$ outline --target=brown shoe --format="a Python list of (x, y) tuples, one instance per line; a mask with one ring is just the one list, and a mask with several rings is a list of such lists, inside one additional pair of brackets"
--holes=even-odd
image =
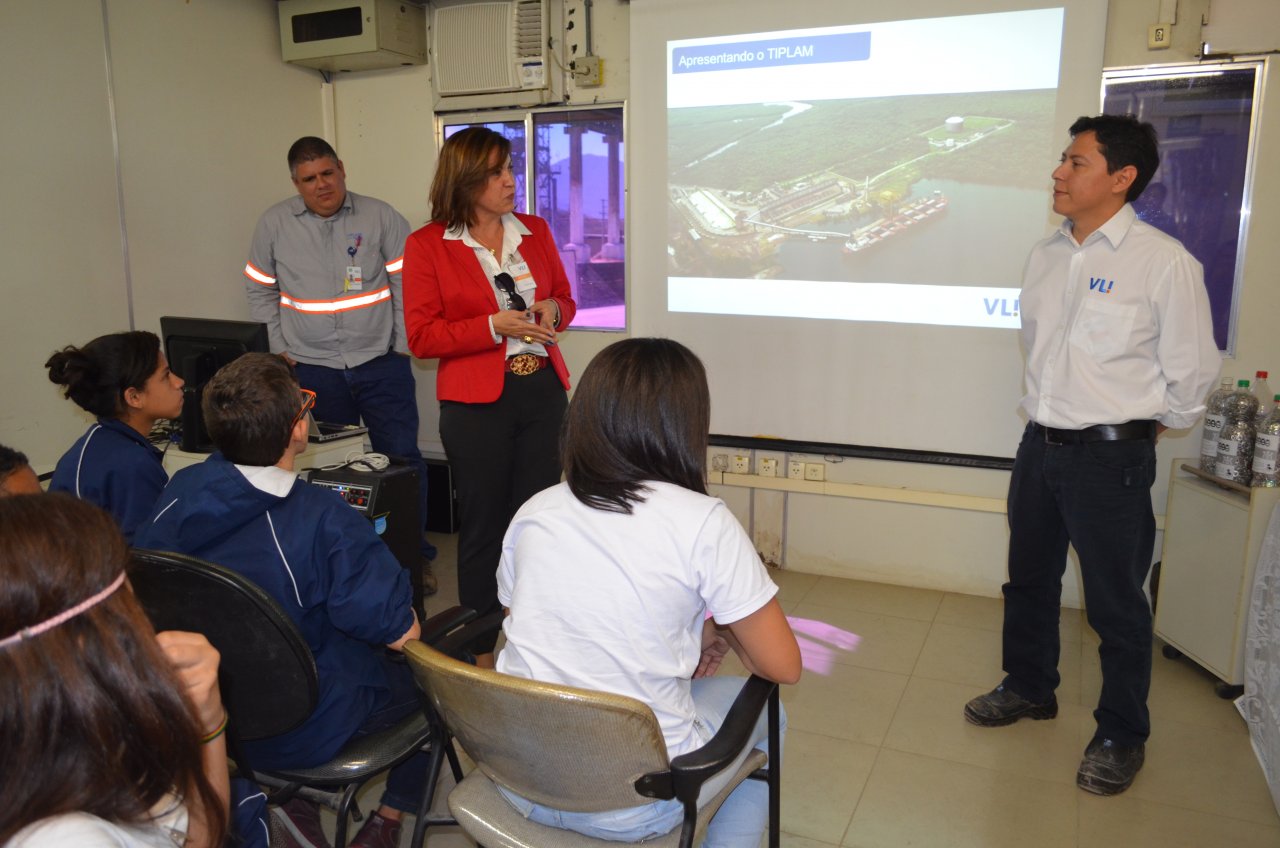
[(321, 825), (319, 809), (315, 803), (296, 797), (272, 810), (272, 830), (278, 833), (281, 827), (285, 832), (281, 843), (272, 842), (292, 848), (331, 848), (331, 844), (324, 833)]
[(421, 576), (424, 596), (428, 596), (435, 595), (438, 591), (438, 579), (434, 574), (432, 562), (424, 557), (421, 560)]
[(373, 812), (355, 837), (349, 844), (349, 848), (398, 848), (400, 843), (401, 821), (393, 821)]

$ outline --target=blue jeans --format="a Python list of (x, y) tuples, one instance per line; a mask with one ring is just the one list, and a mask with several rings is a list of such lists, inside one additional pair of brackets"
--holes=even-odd
[(1098, 738), (1109, 738), (1124, 746), (1145, 742), (1150, 730), (1147, 700), (1151, 677), (1152, 611), (1143, 587), (1151, 564), (1155, 527), (1150, 494), (1156, 471), (1154, 440), (1141, 439), (1062, 445), (1047, 445), (1043, 431), (1029, 424), (1017, 452), (1008, 497), (1010, 541), (1003, 630), (1004, 686), (1035, 703), (1050, 700), (1059, 683), (1059, 615), (1062, 577), (1066, 564), (1068, 542), (1075, 547), (1079, 557), (1088, 621), (1098, 634), (1103, 686), (1095, 716)]
[[(525, 817), (540, 824), (572, 830), (599, 839), (633, 842), (659, 836), (679, 827), (683, 819), (683, 806), (676, 798), (640, 806), (598, 813), (572, 813), (538, 805), (500, 788), (503, 795)], [(768, 809), (768, 786), (765, 782), (749, 779), (744, 781), (728, 796), (708, 826), (702, 848), (757, 848), (767, 823)], [(717, 731), (745, 682), (744, 678), (728, 676), (695, 679), (690, 684), (698, 723), (709, 739)], [(724, 787), (750, 749), (745, 749), (739, 759), (703, 785), (700, 802), (715, 795)], [(755, 729), (755, 748), (768, 751), (767, 707), (761, 714)], [(786, 717), (780, 706), (780, 748), (786, 729)], [(770, 765), (780, 768), (782, 758), (779, 750), (778, 763)]]
[[(412, 714), (423, 712), (423, 697), (406, 662), (400, 656), (383, 658), (391, 691), (378, 708), (368, 716), (353, 738), (357, 738), (393, 727)], [(420, 750), (389, 771), (385, 788), (380, 803), (405, 813), (416, 814), (426, 785), (430, 763), (430, 753)]]
[(417, 406), (415, 384), (409, 357), (390, 352), (353, 368), (341, 369), (297, 363), (295, 372), (301, 386), (317, 393), (313, 413), (316, 420), (338, 424), (359, 424), (362, 419), (368, 429), (372, 450), (406, 461), (417, 469), (419, 481), (419, 532), (422, 554), (433, 560), (437, 551), (422, 535), (427, 520), (427, 466), (418, 447), (419, 412)]

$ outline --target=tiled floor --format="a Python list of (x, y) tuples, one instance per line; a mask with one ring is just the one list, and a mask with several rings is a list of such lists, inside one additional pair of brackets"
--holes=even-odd
[[(783, 845), (795, 848), (924, 846), (1134, 848), (1280, 847), (1280, 822), (1242, 722), (1231, 703), (1215, 696), (1212, 678), (1185, 660), (1169, 661), (1156, 653), (1150, 702), (1153, 724), (1146, 764), (1129, 793), (1101, 799), (1077, 790), (1074, 773), (1093, 728), (1091, 711), (1100, 687), (1096, 637), (1074, 610), (1063, 610), (1060, 709), (1058, 719), (987, 729), (970, 726), (961, 718), (964, 703), (1000, 680), (1000, 600), (777, 571), (783, 604), (802, 643), (807, 671), (799, 684), (783, 691), (789, 721), (783, 782)], [(441, 592), (429, 602), (429, 610), (440, 610), (457, 596), (452, 566), (455, 537), (439, 536)], [(459, 848), (475, 844), (453, 828), (428, 830), (427, 848)], [(366, 807), (376, 799), (377, 788), (369, 790)], [(443, 808), (446, 786), (436, 801)]]

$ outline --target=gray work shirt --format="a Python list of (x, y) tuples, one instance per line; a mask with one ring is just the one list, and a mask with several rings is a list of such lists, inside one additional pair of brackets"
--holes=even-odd
[(403, 353), (408, 351), (404, 325), (401, 274), (404, 244), (411, 230), (406, 219), (387, 203), (348, 191), (342, 207), (328, 219), (312, 213), (299, 195), (291, 197), (269, 208), (257, 223), (245, 269), (246, 292), (252, 319), (267, 324), (272, 353), (286, 352), (300, 363), (337, 368), (352, 368), (393, 350)]

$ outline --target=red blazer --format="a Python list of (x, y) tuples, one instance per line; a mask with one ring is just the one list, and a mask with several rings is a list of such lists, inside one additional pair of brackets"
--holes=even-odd
[[(445, 226), (432, 222), (411, 234), (406, 242), (402, 274), (405, 323), (410, 350), (418, 358), (438, 358), (437, 399), (475, 403), (493, 402), (500, 396), (504, 382), (506, 337), (495, 345), (487, 317), (500, 310), (495, 290), (472, 249), (460, 240), (444, 239)], [(561, 331), (571, 323), (576, 311), (567, 276), (547, 223), (541, 218), (517, 213), (516, 217), (532, 232), (522, 239), (519, 249), (536, 282), (535, 300), (554, 299), (559, 307)], [(558, 344), (546, 346), (552, 366), (567, 392), (570, 378)]]

